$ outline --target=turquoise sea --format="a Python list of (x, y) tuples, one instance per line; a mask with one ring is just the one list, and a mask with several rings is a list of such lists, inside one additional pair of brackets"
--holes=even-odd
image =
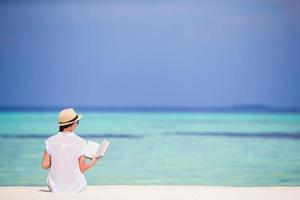
[[(149, 184), (192, 185), (243, 186), (300, 186), (300, 113), (264, 113), (180, 112), (99, 112), (85, 111), (79, 113), (83, 115), (76, 133), (84, 138), (99, 141), (104, 138), (111, 140), (111, 147), (105, 157), (97, 163), (97, 165), (85, 174), (88, 184)], [(41, 161), (44, 149), (44, 140), (57, 132), (57, 112), (51, 111), (24, 111), (20, 112), (4, 111), (0, 113), (0, 152), (1, 156), (0, 169), (0, 185), (27, 185), (36, 186), (44, 185), (48, 171), (41, 168)]]

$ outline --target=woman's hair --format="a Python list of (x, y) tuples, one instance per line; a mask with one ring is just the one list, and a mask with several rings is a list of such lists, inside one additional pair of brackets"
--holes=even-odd
[(64, 129), (69, 127), (73, 125), (73, 123), (70, 124), (62, 126), (59, 126), (59, 130), (60, 132), (64, 130)]

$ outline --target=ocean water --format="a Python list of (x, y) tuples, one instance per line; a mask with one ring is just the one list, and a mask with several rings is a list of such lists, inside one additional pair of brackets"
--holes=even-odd
[[(300, 186), (300, 113), (243, 113), (189, 112), (82, 112), (83, 116), (76, 133), (83, 138), (98, 141), (105, 138), (111, 141), (111, 146), (106, 156), (85, 174), (88, 184), (129, 184), (209, 185), (228, 186)], [(5, 186), (10, 185), (39, 186), (44, 185), (48, 171), (41, 168), (41, 162), (44, 149), (44, 140), (57, 132), (57, 112), (42, 112), (0, 112), (0, 152), (1, 156), (0, 169), (0, 185)]]

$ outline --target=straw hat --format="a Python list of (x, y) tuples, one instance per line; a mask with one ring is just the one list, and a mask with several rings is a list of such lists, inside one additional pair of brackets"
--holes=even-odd
[(60, 112), (58, 116), (58, 122), (59, 126), (63, 126), (66, 125), (71, 124), (78, 121), (82, 118), (82, 116), (77, 114), (73, 108), (67, 108), (69, 109), (65, 109)]

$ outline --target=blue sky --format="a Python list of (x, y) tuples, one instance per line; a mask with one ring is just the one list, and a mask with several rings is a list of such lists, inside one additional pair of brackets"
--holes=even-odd
[(300, 25), (300, 2), (295, 0), (259, 0), (245, 1), (241, 0), (223, 1), (219, 0), (191, 1), (162, 0), (158, 1), (37, 1), (0, 3), (0, 87), (1, 93), (0, 106), (151, 106), (189, 106), (194, 107), (217, 106), (230, 106), (238, 104), (262, 104), (277, 107), (300, 107)]

